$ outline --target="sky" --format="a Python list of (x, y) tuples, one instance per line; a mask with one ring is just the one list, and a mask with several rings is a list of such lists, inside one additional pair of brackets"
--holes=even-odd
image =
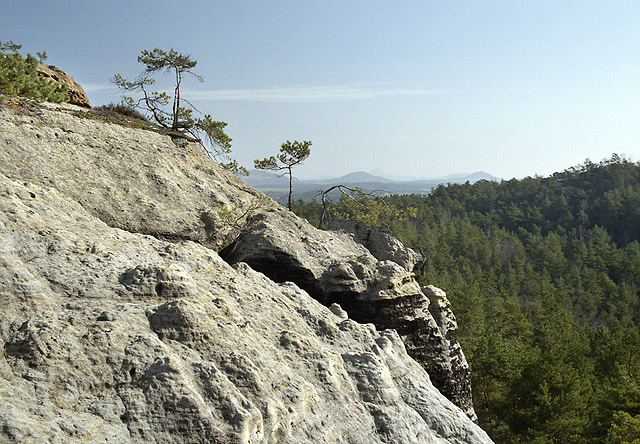
[[(434, 178), (481, 170), (505, 179), (551, 174), (590, 160), (597, 162), (617, 153), (637, 162), (640, 153), (640, 1), (477, 0), (407, 1), (322, 0), (141, 1), (4, 0), (0, 17), (0, 40), (23, 44), (21, 53), (47, 51), (47, 62), (61, 67), (85, 87), (93, 106), (120, 101), (121, 94), (110, 80), (116, 72), (132, 80), (143, 70), (136, 57), (145, 49), (174, 49), (199, 61), (194, 71), (204, 77), (204, 83), (188, 77), (182, 84), (183, 94), (202, 112), (227, 123), (226, 132), (232, 139), (232, 156), (249, 169), (255, 160), (276, 154), (285, 140), (311, 140), (311, 155), (296, 171), (297, 178), (337, 177), (357, 170), (407, 178)], [(160, 79), (159, 87), (171, 87), (170, 78)]]

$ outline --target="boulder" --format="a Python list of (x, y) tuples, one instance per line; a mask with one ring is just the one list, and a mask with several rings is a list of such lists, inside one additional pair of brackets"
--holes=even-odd
[(387, 225), (370, 227), (364, 223), (359, 221), (341, 220), (332, 220), (329, 225), (330, 230), (342, 231), (352, 234), (354, 240), (367, 248), (374, 257), (381, 261), (388, 260), (395, 262), (404, 268), (408, 271), (413, 272), (416, 276), (420, 275), (425, 263), (425, 258), (420, 252), (406, 247), (394, 236)]
[(293, 281), (325, 305), (346, 300), (374, 301), (407, 297), (420, 293), (420, 287), (405, 269), (390, 261), (379, 261), (363, 246), (354, 242), (344, 233), (318, 230), (288, 210), (278, 207), (258, 212), (248, 220), (248, 228), (233, 245), (220, 253), (231, 263), (244, 262), (278, 282)]
[(39, 63), (35, 70), (40, 75), (57, 83), (66, 85), (68, 89), (70, 98), (69, 103), (87, 108), (92, 108), (89, 99), (81, 85), (76, 82), (74, 78), (56, 66)]
[(235, 176), (217, 166), (199, 143), (189, 143), (177, 147), (168, 136), (138, 128), (131, 128), (94, 119), (76, 117), (64, 112), (68, 105), (46, 104), (34, 113), (15, 113), (0, 104), (0, 135), (5, 142), (0, 154), (0, 171), (12, 179), (27, 181), (56, 189), (82, 204), (85, 209), (111, 226), (168, 240), (191, 240), (218, 250), (231, 243), (240, 232), (244, 218), (256, 208), (276, 205), (273, 201)]

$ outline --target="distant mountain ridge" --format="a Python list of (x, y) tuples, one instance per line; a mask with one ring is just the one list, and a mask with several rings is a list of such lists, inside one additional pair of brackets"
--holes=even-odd
[(384, 177), (371, 174), (367, 172), (361, 171), (356, 171), (343, 176), (333, 179), (314, 180), (313, 182), (332, 184), (341, 183), (345, 184), (362, 183), (387, 183), (393, 181)]
[[(363, 171), (357, 171), (336, 178), (324, 179), (294, 179), (293, 199), (311, 200), (319, 193), (334, 185), (342, 184), (353, 188), (357, 187), (366, 192), (376, 192), (380, 194), (428, 194), (440, 184), (474, 182), (486, 180), (499, 182), (501, 179), (481, 170), (470, 174), (461, 173), (433, 179), (392, 180), (377, 174), (376, 175)], [(248, 184), (277, 200), (286, 199), (289, 185), (288, 177), (280, 176), (273, 173), (257, 170), (251, 170), (249, 176), (243, 178)]]

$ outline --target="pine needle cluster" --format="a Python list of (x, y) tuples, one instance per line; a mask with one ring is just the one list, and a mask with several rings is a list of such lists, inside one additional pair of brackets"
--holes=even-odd
[(43, 101), (64, 102), (69, 100), (68, 90), (66, 86), (40, 76), (36, 70), (38, 63), (46, 59), (46, 52), (37, 52), (38, 59), (29, 53), (24, 58), (18, 51), (22, 46), (9, 41), (0, 43), (0, 94), (12, 97), (26, 97)]

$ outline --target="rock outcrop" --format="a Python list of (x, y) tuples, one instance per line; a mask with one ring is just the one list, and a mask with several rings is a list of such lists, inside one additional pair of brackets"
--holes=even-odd
[(458, 326), (450, 303), (444, 291), (436, 287), (430, 285), (422, 288), (422, 292), (429, 298), (429, 311), (433, 318), (444, 341), (444, 354), (434, 357), (438, 367), (445, 370), (441, 373), (444, 377), (435, 383), (442, 392), (473, 419), (477, 419), (473, 408), (470, 370), (457, 336)]
[[(433, 317), (426, 308), (426, 297), (404, 268), (390, 261), (379, 261), (345, 234), (319, 232), (211, 162), (196, 144), (175, 147), (167, 136), (75, 116), (79, 109), (63, 106), (31, 108), (0, 103), (0, 301), (4, 310), (0, 322), (0, 442), (93, 443), (316, 443), (491, 443), (486, 434), (432, 385), (428, 372), (406, 353), (406, 334), (357, 322), (350, 307), (329, 304), (349, 298), (376, 303), (408, 300), (422, 294), (422, 319), (441, 335), (442, 327), (454, 331), (446, 315)], [(279, 283), (242, 261), (224, 262), (218, 253), (223, 248), (228, 259), (242, 251), (253, 238), (256, 246), (275, 243), (268, 235), (310, 245), (295, 254), (267, 259), (273, 270), (280, 263)], [(287, 270), (297, 262), (314, 263), (305, 276)], [(267, 223), (282, 231), (258, 233)], [(344, 255), (334, 262), (333, 249)]]
[[(255, 215), (250, 221), (250, 227), (234, 244), (222, 252), (223, 257), (231, 263), (244, 262), (278, 282), (293, 281), (324, 305), (338, 304), (355, 320), (361, 323), (372, 323), (380, 330), (395, 329), (403, 340), (409, 354), (427, 370), (433, 383), (440, 391), (468, 414), (471, 419), (477, 420), (473, 407), (469, 367), (452, 328), (448, 331), (439, 325), (430, 311), (430, 301), (416, 281), (411, 270), (423, 259), (407, 255), (405, 247), (386, 230), (379, 230), (386, 238), (384, 243), (394, 245), (393, 253), (385, 255), (380, 248), (381, 242), (371, 242), (378, 256), (399, 258), (404, 267), (391, 260), (378, 260), (364, 245), (366, 241), (354, 244), (351, 232), (315, 230), (307, 223), (286, 210), (275, 208)], [(448, 312), (438, 312), (438, 319), (449, 315), (455, 324), (453, 313), (447, 305)]]
[(74, 78), (56, 66), (43, 63), (37, 63), (36, 72), (41, 76), (60, 84), (67, 86), (69, 94), (69, 103), (87, 108), (92, 108), (90, 101), (82, 86), (76, 82)]
[[(254, 209), (275, 204), (271, 200), (236, 177), (216, 167), (200, 145), (189, 143), (176, 146), (169, 137), (151, 131), (112, 124), (89, 118), (75, 118), (63, 111), (69, 106), (61, 105), (52, 110), (5, 105), (5, 116), (0, 135), (4, 147), (0, 152), (0, 170), (10, 178), (26, 181), (57, 189), (77, 201), (86, 209), (112, 227), (169, 240), (190, 240), (218, 250), (229, 244), (238, 234), (243, 216)], [(221, 214), (231, 216), (227, 221)], [(18, 111), (9, 115), (12, 108)], [(226, 213), (219, 209), (229, 209)]]
[(417, 251), (406, 247), (394, 236), (386, 225), (379, 227), (370, 227), (363, 222), (346, 220), (332, 220), (329, 225), (329, 230), (342, 231), (352, 234), (354, 240), (366, 247), (375, 258), (381, 261), (386, 260), (392, 261), (400, 265), (408, 271), (412, 272), (417, 275), (420, 275), (425, 263), (425, 258)]

